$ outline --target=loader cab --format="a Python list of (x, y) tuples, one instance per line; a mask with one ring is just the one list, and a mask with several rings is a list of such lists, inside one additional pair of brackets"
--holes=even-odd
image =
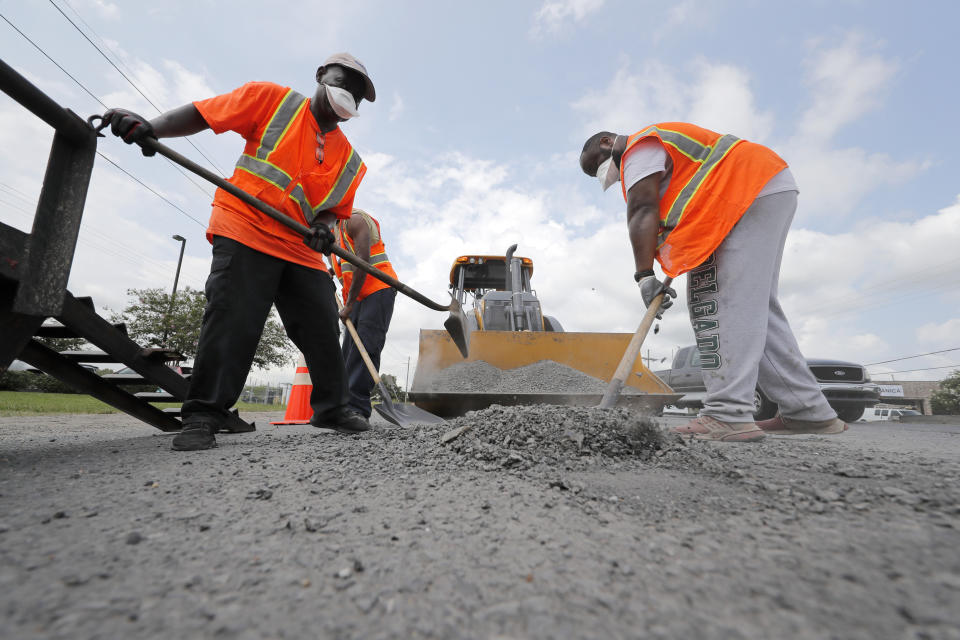
[(472, 330), (487, 331), (541, 331), (561, 330), (557, 321), (542, 316), (540, 303), (530, 283), (533, 272), (533, 263), (531, 259), (512, 255), (518, 245), (512, 245), (505, 255), (466, 255), (456, 258), (450, 272), (450, 286), (452, 294), (467, 312), (467, 318)]

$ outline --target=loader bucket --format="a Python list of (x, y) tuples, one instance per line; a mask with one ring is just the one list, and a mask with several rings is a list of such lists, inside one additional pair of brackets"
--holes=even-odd
[[(431, 390), (434, 382), (446, 368), (461, 362), (482, 361), (500, 369), (513, 369), (545, 360), (552, 360), (604, 381), (611, 379), (632, 336), (628, 333), (607, 333), (474, 331), (470, 338), (469, 354), (462, 358), (447, 332), (434, 330), (421, 330), (418, 362), (409, 398), (422, 409), (444, 417), (454, 416), (493, 405), (558, 404), (582, 406), (597, 406), (603, 394), (571, 394), (539, 393), (532, 389), (530, 393), (456, 393)], [(624, 385), (645, 392), (634, 395), (622, 395), (618, 405), (645, 411), (658, 411), (667, 404), (672, 404), (681, 397), (646, 368), (639, 357)]]
[(450, 339), (459, 351), (463, 358), (468, 358), (471, 335), (471, 331), (461, 305), (456, 299), (452, 299), (450, 304), (448, 317), (444, 322), (444, 326)]

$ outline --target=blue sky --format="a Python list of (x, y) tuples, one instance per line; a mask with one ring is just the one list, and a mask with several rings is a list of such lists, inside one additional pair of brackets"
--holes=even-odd
[[(610, 0), (539, 0), (535, 2), (288, 2), (282, 13), (255, 2), (167, 2), (161, 7), (96, 0), (0, 2), (0, 12), (105, 103), (153, 116), (157, 113), (58, 11), (59, 6), (162, 110), (230, 90), (249, 80), (270, 80), (312, 94), (314, 69), (331, 52), (348, 50), (365, 62), (377, 86), (378, 99), (342, 128), (370, 166), (355, 203), (381, 219), (388, 250), (403, 280), (442, 300), (450, 263), (458, 254), (501, 252), (514, 242), (536, 263), (534, 283), (547, 313), (557, 316), (569, 331), (633, 331), (644, 311), (635, 285), (621, 197), (582, 175), (576, 161), (583, 139), (600, 128), (630, 133), (653, 122), (682, 119), (769, 145), (790, 162), (800, 187), (800, 206), (787, 247), (781, 282), (781, 298), (806, 355), (871, 362), (960, 347), (960, 183), (954, 157), (960, 138), (956, 124), (957, 3), (827, 2), (650, 2)], [(99, 149), (184, 211), (155, 196), (100, 158), (95, 169), (70, 288), (114, 309), (123, 307), (127, 288), (171, 285), (179, 246), (170, 235), (188, 237), (182, 284), (201, 288), (210, 263), (203, 230), (211, 196), (159, 158), (149, 159), (110, 137)], [(0, 100), (0, 220), (27, 230), (51, 140), (49, 129), (4, 96)], [(5, 22), (0, 22), (0, 56), (55, 99), (85, 117), (103, 108)], [(407, 356), (416, 361), (417, 328), (440, 328), (442, 316), (401, 301), (389, 337), (382, 370), (404, 377)], [(688, 322), (678, 305), (646, 344), (660, 358), (693, 340)], [(243, 146), (237, 135), (195, 135), (195, 143), (227, 173)], [(960, 364), (960, 350), (871, 368), (876, 373)], [(875, 376), (880, 379), (936, 379), (950, 368)], [(172, 146), (201, 162), (198, 151), (181, 140)], [(290, 378), (283, 371), (261, 376)]]

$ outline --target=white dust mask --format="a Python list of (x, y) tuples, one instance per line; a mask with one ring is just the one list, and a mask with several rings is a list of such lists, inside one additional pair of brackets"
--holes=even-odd
[(327, 99), (336, 115), (345, 120), (358, 116), (357, 106), (353, 95), (348, 91), (339, 87), (330, 86), (325, 84)]
[[(620, 181), (620, 173), (618, 168), (613, 161), (613, 153), (611, 149), (611, 154), (609, 158), (602, 162), (598, 167), (596, 175), (600, 182), (603, 191), (605, 191), (611, 186)], [(614, 145), (616, 140), (619, 136), (614, 138)]]

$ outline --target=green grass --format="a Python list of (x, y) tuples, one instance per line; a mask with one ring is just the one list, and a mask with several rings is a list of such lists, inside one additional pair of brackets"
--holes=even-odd
[[(20, 416), (62, 414), (99, 414), (120, 413), (119, 410), (88, 395), (26, 392), (0, 391), (0, 416)], [(283, 411), (285, 407), (281, 405), (270, 405), (246, 403), (241, 402), (236, 406), (243, 412), (262, 412)], [(157, 408), (178, 407), (180, 403), (156, 403)]]

